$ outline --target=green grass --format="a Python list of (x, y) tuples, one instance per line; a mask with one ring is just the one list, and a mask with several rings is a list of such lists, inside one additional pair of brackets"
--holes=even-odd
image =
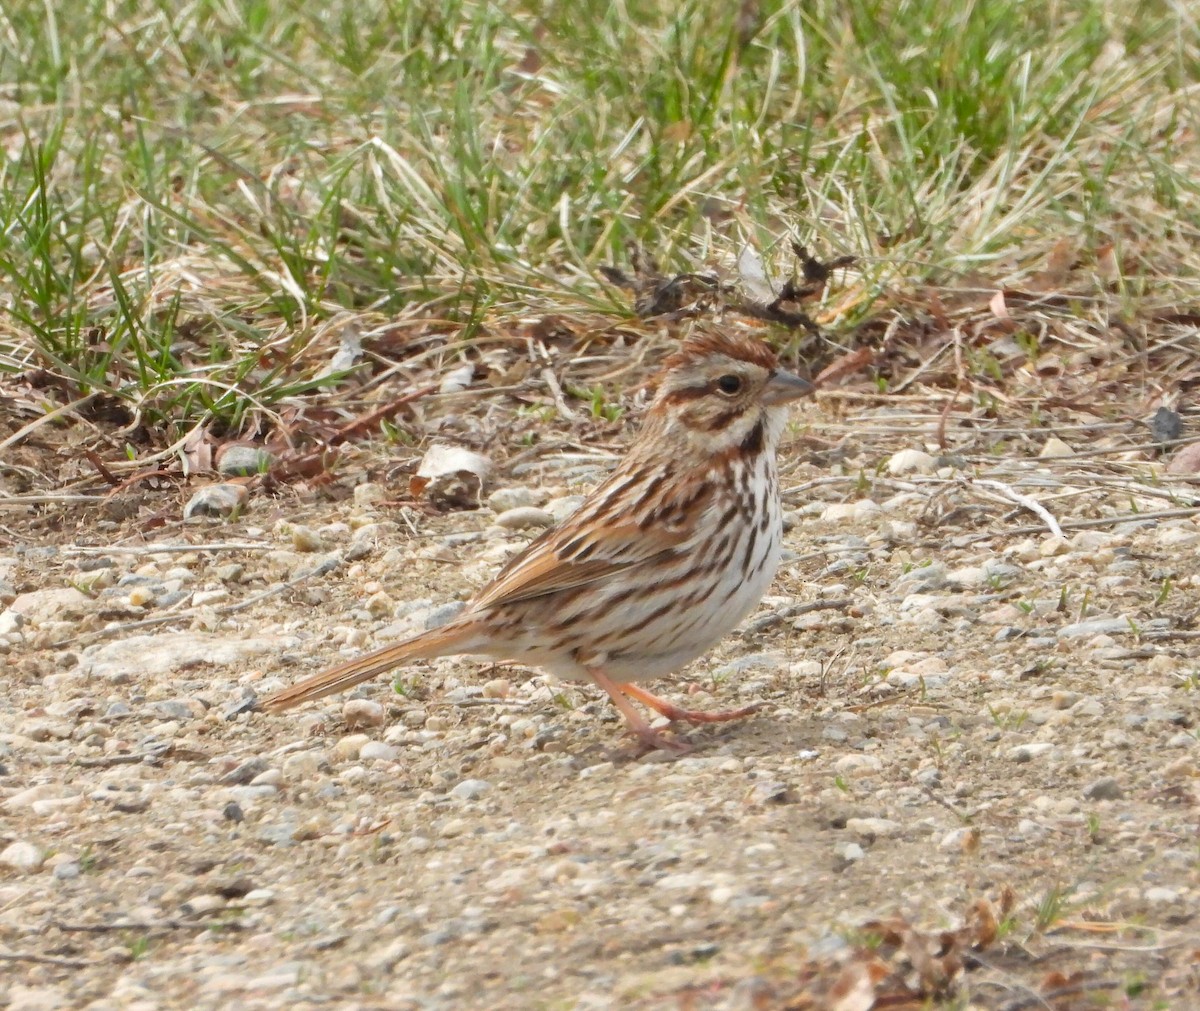
[(461, 341), (547, 311), (615, 322), (629, 317), (628, 298), (597, 280), (598, 264), (627, 261), (626, 246), (640, 242), (670, 270), (730, 264), (747, 241), (779, 270), (789, 266), (791, 237), (827, 255), (855, 254), (861, 263), (849, 289), (823, 313), (834, 332), (854, 326), (926, 283), (1017, 283), (1042, 266), (1055, 241), (1070, 239), (1087, 273), (1113, 244), (1118, 312), (1183, 304), (1198, 292), (1200, 217), (1200, 30), (1191, 7), (1160, 3), (968, 1), (952, 9), (932, 0), (753, 3), (535, 3), (231, 0), (80, 0), (67, 8), (40, 0), (12, 0), (0, 13), (0, 371), (40, 368), (67, 379), (64, 396), (100, 391), (175, 436), (201, 420), (236, 431), (251, 412), (270, 415), (283, 401), (337, 388), (339, 375), (319, 376), (346, 324), (354, 321), (367, 348), (398, 319), (420, 334)]

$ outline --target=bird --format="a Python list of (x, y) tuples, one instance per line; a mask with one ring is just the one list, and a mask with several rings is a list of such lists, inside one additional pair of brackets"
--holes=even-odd
[(702, 724), (741, 719), (759, 710), (757, 705), (722, 711), (687, 710), (646, 690), (640, 683), (674, 673), (708, 651), (755, 609), (774, 577), (782, 552), (782, 520), (777, 454), (791, 403), (814, 392), (809, 381), (780, 368), (776, 352), (765, 342), (746, 336), (708, 331), (689, 336), (665, 360), (641, 428), (620, 463), (564, 521), (527, 543), (448, 623), (350, 660), (263, 698), (260, 708), (274, 713), (345, 690), (409, 662), (455, 655), (479, 656), (541, 668), (563, 679), (593, 683), (606, 692), (643, 750), (686, 751), (691, 746), (652, 727), (633, 703), (640, 703), (675, 723)]

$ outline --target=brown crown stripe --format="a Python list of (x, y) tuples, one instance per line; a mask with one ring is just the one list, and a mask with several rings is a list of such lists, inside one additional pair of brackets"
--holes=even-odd
[(778, 364), (778, 357), (770, 346), (760, 341), (736, 337), (719, 333), (708, 333), (688, 338), (675, 353), (668, 357), (664, 363), (665, 369), (669, 370), (686, 364), (690, 361), (714, 355), (724, 355), (730, 358), (754, 364), (767, 369), (775, 369)]

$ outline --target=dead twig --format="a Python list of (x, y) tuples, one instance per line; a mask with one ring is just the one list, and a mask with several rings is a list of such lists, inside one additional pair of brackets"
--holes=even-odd
[(78, 399), (49, 411), (23, 426), (11, 435), (0, 442), (0, 451), (7, 449), (21, 441), (42, 426), (61, 416), (74, 412), (78, 408), (88, 403), (98, 395), (97, 390)]
[(0, 952), (0, 962), (22, 962), (55, 966), (64, 968), (77, 969), (87, 968), (91, 963), (85, 961), (21, 952)]
[(115, 487), (121, 485), (121, 480), (112, 474), (104, 462), (96, 452), (90, 448), (84, 448), (84, 455), (92, 466), (109, 485)]
[(1057, 1000), (1063, 997), (1089, 993), (1095, 991), (1111, 991), (1120, 989), (1127, 985), (1123, 980), (1086, 980), (1054, 988), (1040, 995), (1036, 994), (1019, 998), (1001, 1006), (1000, 1011), (1021, 1011), (1036, 1007), (1054, 1007), (1048, 1002)]
[[(1200, 515), (1200, 507), (1122, 514), (1116, 516), (1074, 520), (1064, 520), (1059, 525), (1061, 530), (1091, 529), (1117, 525), (1122, 523), (1174, 518), (1183, 518)], [(997, 537), (1021, 536), (1041, 532), (1044, 528), (1040, 526), (1026, 526), (982, 533), (955, 542), (955, 546), (963, 547), (981, 541)]]
[(832, 600), (811, 602), (804, 604), (789, 605), (750, 624), (743, 633), (743, 637), (747, 638), (780, 624), (786, 620), (808, 613), (824, 610), (845, 610), (855, 603), (849, 598)]
[(336, 445), (368, 431), (376, 426), (380, 421), (389, 419), (404, 407), (413, 402), (438, 391), (438, 385), (428, 385), (410, 391), (372, 411), (339, 428), (329, 440), (329, 445)]
[(24, 508), (34, 505), (43, 505), (98, 504), (105, 501), (106, 496), (65, 494), (35, 494), (16, 496), (0, 496), (0, 507), (9, 507)]
[(1054, 536), (1063, 538), (1063, 530), (1056, 518), (1043, 506), (1031, 496), (1023, 495), (1007, 484), (995, 480), (975, 478), (970, 483), (980, 486), (994, 489), (1012, 501), (1039, 516), (1044, 522)]
[(199, 544), (162, 544), (146, 543), (137, 545), (85, 546), (70, 546), (60, 549), (65, 556), (92, 555), (129, 554), (145, 555), (155, 553), (176, 553), (241, 550), (246, 551), (270, 550), (275, 545), (263, 543), (239, 542), (218, 542)]
[(98, 758), (76, 758), (73, 764), (85, 768), (106, 768), (124, 765), (143, 764), (147, 758), (159, 757), (150, 753), (111, 755)]
[(550, 391), (553, 400), (560, 417), (569, 422), (578, 421), (578, 416), (567, 403), (562, 389), (556, 375), (549, 366), (541, 370), (540, 375)]
[[(197, 920), (128, 921), (105, 924), (67, 923), (56, 921), (51, 922), (50, 927), (63, 932), (96, 933), (106, 933), (122, 931), (139, 931), (143, 932), (171, 930), (212, 930), (214, 920), (209, 919)], [(223, 930), (240, 930), (244, 927), (234, 920), (224, 920), (220, 922)]]

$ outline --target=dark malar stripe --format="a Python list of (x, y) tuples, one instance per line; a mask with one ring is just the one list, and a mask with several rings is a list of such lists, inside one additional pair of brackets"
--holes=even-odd
[(763, 451), (765, 439), (764, 424), (760, 419), (743, 441), (740, 448), (745, 453), (749, 455), (755, 455)]

